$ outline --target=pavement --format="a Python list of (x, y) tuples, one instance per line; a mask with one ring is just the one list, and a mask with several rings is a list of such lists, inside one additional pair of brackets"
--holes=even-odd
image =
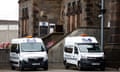
[[(68, 72), (70, 70), (72, 72), (76, 72), (79, 71), (75, 68), (71, 68), (66, 71), (66, 70), (63, 64), (59, 63), (53, 64), (54, 63), (51, 63), (50, 62), (49, 67), (48, 71), (43, 71), (46, 72)], [(0, 66), (0, 72), (21, 72), (19, 71), (12, 71), (10, 67), (11, 66)], [(120, 68), (118, 69), (116, 68), (106, 67), (105, 72), (120, 72)], [(29, 72), (34, 72), (32, 71), (26, 71)], [(90, 71), (88, 70), (89, 71), (86, 70), (85, 72), (87, 71), (88, 72)], [(102, 71), (101, 71), (99, 72), (104, 72)], [(41, 72), (41, 71), (40, 70), (40, 72)], [(93, 72), (93, 71), (92, 70), (92, 72)]]

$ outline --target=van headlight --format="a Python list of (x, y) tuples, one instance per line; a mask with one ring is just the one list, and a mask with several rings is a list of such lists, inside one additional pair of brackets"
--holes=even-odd
[(44, 61), (48, 60), (48, 56), (46, 55), (43, 60)]
[(21, 57), (20, 62), (23, 64), (27, 64), (28, 62), (28, 60), (26, 60), (22, 58)]
[(81, 59), (87, 59), (87, 56), (85, 56), (81, 55)]
[(20, 61), (23, 61), (28, 62), (28, 59), (26, 58), (20, 57)]
[(20, 61), (23, 61), (23, 59), (24, 58), (20, 57)]
[(43, 58), (43, 62), (44, 61), (48, 60), (48, 55), (46, 54), (48, 53), (44, 54)]

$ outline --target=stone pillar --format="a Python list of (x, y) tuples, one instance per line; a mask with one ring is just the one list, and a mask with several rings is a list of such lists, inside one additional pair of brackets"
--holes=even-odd
[(70, 5), (72, 4), (68, 3), (67, 8), (67, 33), (71, 32), (70, 31)]
[(38, 4), (34, 2), (33, 5), (33, 34), (31, 34), (35, 37), (38, 37), (39, 35), (39, 16), (40, 18), (39, 13), (39, 9)]
[(72, 31), (72, 27), (73, 21), (73, 17), (74, 16), (70, 15), (70, 33)]
[(76, 2), (72, 2), (72, 18), (73, 16), (72, 23), (72, 31), (75, 30), (75, 17), (76, 13), (75, 12), (75, 8)]
[(77, 3), (77, 8), (76, 6), (77, 12), (76, 10), (77, 17), (77, 21), (76, 19), (77, 23), (77, 28), (79, 28), (81, 23), (81, 17), (82, 9), (81, 5), (82, 7), (81, 2), (82, 1), (78, 0)]
[(70, 32), (70, 16), (66, 16), (68, 17), (67, 22), (67, 33)]
[(70, 33), (73, 29), (73, 18), (74, 18), (73, 14), (73, 10), (72, 3), (70, 3)]

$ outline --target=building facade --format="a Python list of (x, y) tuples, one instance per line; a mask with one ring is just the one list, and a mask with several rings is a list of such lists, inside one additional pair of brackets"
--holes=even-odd
[(10, 42), (11, 40), (11, 39), (19, 37), (18, 36), (18, 22), (16, 21), (2, 20), (0, 20), (0, 43), (5, 42)]
[(88, 1), (90, 0), (19, 0), (19, 12), (20, 28), (19, 33), (20, 31), (20, 37), (24, 36), (25, 35), (35, 35), (39, 36), (40, 29), (39, 28), (39, 22), (43, 21), (50, 23), (52, 23), (58, 25), (63, 25), (65, 34), (66, 33), (68, 33), (80, 27), (100, 27), (100, 18), (98, 18), (98, 16), (100, 12), (99, 7), (100, 0)]
[[(101, 16), (100, 18), (101, 12), (101, 0), (19, 0), (19, 37), (22, 37), (26, 35), (38, 36), (39, 37), (40, 28), (39, 26), (39, 22), (45, 22), (61, 25), (63, 25), (65, 34), (69, 33), (79, 28), (79, 29), (85, 29), (84, 31), (85, 33), (89, 33), (89, 29), (92, 29), (91, 34), (95, 35), (100, 36), (101, 24)], [(112, 59), (111, 60), (112, 56), (116, 57), (113, 59), (114, 61), (115, 59), (114, 64), (120, 65), (120, 59), (117, 59), (119, 55), (120, 47), (120, 28), (119, 23), (120, 5), (120, 1), (118, 0), (104, 0), (105, 7), (104, 22), (104, 29), (105, 29), (109, 30), (110, 33), (109, 34), (104, 30), (104, 38), (105, 48), (108, 53), (108, 58), (111, 64), (113, 62)], [(108, 42), (105, 41), (108, 39)], [(83, 30), (81, 30), (82, 33)]]
[[(63, 30), (65, 34), (69, 33), (79, 28), (83, 29), (83, 28), (85, 29), (80, 32), (83, 33), (88, 33), (91, 35), (97, 35), (99, 41), (100, 39), (100, 31), (101, 21), (100, 23), (101, 18), (99, 17), (101, 13), (100, 7), (100, 0), (91, 0), (93, 1), (85, 0), (43, 0), (19, 0), (19, 17), (20, 25), (19, 23), (20, 28), (19, 33), (19, 37), (23, 37), (27, 35), (38, 36), (36, 37), (41, 37), (42, 34), (46, 35), (49, 34), (49, 24), (55, 24), (55, 26), (60, 25), (64, 26), (63, 27)], [(107, 24), (108, 21), (107, 20), (105, 24), (104, 22), (104, 27), (107, 28), (109, 28)], [(88, 27), (90, 30), (91, 28), (93, 32), (91, 34), (89, 32)], [(44, 23), (43, 28), (40, 23)], [(48, 26), (46, 26), (46, 23), (48, 23)], [(104, 3), (106, 3), (109, 1), (105, 0), (108, 1)], [(57, 29), (59, 29), (58, 26)]]
[(63, 0), (63, 4), (65, 8), (64, 9), (65, 16), (64, 17), (64, 24), (65, 24), (64, 26), (66, 30), (65, 29), (66, 33), (69, 32), (73, 31), (73, 30), (78, 28), (81, 27), (98, 27), (96, 28), (100, 27), (100, 18), (98, 18), (98, 16), (100, 13), (100, 9), (98, 5), (100, 2), (100, 0), (90, 0), (92, 1), (86, 0)]
[(33, 32), (33, 11), (32, 13), (33, 9), (33, 0), (20, 0), (19, 3), (19, 37), (22, 37), (28, 34), (30, 34), (30, 36)]
[(22, 37), (27, 35), (38, 36), (39, 36), (40, 32), (40, 24), (38, 23), (43, 22), (48, 22), (49, 24), (51, 23), (55, 24), (59, 24), (60, 11), (60, 7), (61, 1), (59, 0), (19, 0), (19, 18), (20, 24), (19, 37)]

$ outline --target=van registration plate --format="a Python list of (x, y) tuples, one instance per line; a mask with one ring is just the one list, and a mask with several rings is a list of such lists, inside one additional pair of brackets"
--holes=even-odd
[(32, 65), (40, 65), (40, 63), (32, 63)]
[(92, 63), (92, 65), (100, 65), (100, 63)]

